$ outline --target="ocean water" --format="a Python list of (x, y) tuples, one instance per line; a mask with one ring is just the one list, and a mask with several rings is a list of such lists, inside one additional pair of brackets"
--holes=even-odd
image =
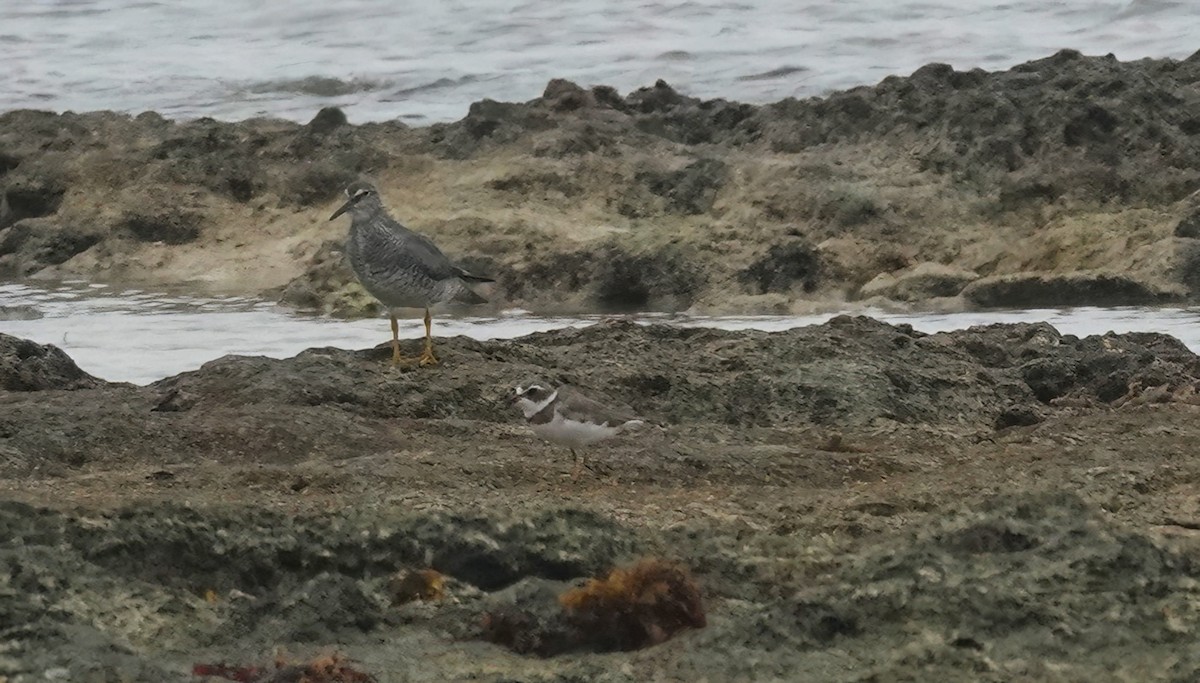
[(585, 85), (609, 84), (625, 92), (663, 78), (688, 94), (755, 102), (814, 95), (910, 72), (933, 60), (961, 68), (1001, 69), (1066, 48), (1126, 58), (1186, 56), (1197, 50), (1200, 16), (1194, 0), (820, 0), (556, 0), (552, 1), (446, 0), (418, 3), (393, 0), (29, 0), (1, 0), (0, 13), (0, 112), (13, 109), (157, 111), (171, 118), (214, 117), (232, 121), (262, 114), (306, 121), (323, 105), (344, 106), (352, 121), (403, 119), (418, 123), (457, 119), (478, 99), (525, 100), (538, 96), (550, 78), (567, 78)]
[[(311, 347), (367, 348), (391, 340), (386, 318), (349, 321), (303, 315), (261, 300), (233, 297), (202, 297), (174, 295), (77, 282), (52, 285), (0, 284), (0, 306), (31, 305), (44, 316), (33, 320), (0, 320), (0, 332), (55, 345), (66, 351), (85, 371), (108, 380), (143, 384), (199, 367), (203, 363), (230, 353), (285, 358)], [(919, 330), (932, 333), (997, 322), (1049, 322), (1062, 333), (1082, 336), (1107, 332), (1152, 331), (1172, 334), (1200, 353), (1200, 308), (1088, 308), (952, 313), (890, 313), (876, 310), (856, 311), (894, 324), (909, 323)], [(604, 316), (547, 317), (512, 310), (498, 317), (434, 317), (435, 337), (462, 335), (478, 339), (514, 338), (538, 331), (592, 325)], [(822, 323), (837, 313), (801, 316), (672, 316), (649, 314), (629, 316), (638, 321), (733, 329), (781, 330)], [(419, 319), (402, 322), (401, 339), (417, 339), (424, 333)]]

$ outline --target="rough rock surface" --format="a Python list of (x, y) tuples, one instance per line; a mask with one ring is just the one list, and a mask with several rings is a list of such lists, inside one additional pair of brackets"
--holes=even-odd
[[(1150, 292), (1178, 283), (1195, 293), (1194, 194), (1200, 179), (1199, 58), (1125, 61), (1065, 51), (1000, 72), (956, 71), (942, 63), (825, 97), (756, 106), (687, 97), (663, 82), (626, 94), (554, 80), (540, 98), (524, 103), (476, 102), (461, 121), (415, 129), (396, 122), (355, 125), (336, 109), (321, 110), (308, 125), (272, 120), (170, 122), (155, 114), (7, 112), (0, 123), (0, 276), (76, 276), (152, 284), (192, 283), (241, 293), (287, 292), (286, 301), (344, 315), (364, 314), (364, 295), (327, 245), (344, 237), (345, 223), (326, 220), (343, 186), (361, 175), (375, 179), (397, 218), (432, 236), (454, 257), (499, 279), (490, 296), (503, 304), (581, 309), (688, 308), (778, 311), (814, 300), (842, 300), (879, 274), (931, 261), (986, 276), (1107, 270)], [(612, 293), (640, 272), (632, 297)], [(1050, 288), (1043, 293), (1052, 298), (1074, 290)]]
[(977, 273), (935, 263), (925, 262), (891, 273), (882, 273), (861, 287), (858, 293), (859, 297), (866, 298), (880, 296), (899, 301), (921, 301), (934, 298), (954, 297), (959, 295), (967, 285), (980, 278)]
[[(267, 664), (280, 646), (295, 659), (337, 650), (381, 680), (758, 680), (801, 676), (814, 680), (1189, 680), (1198, 662), (1181, 655), (1199, 628), (1200, 545), (1194, 489), (1200, 359), (1173, 338), (1155, 333), (1065, 337), (1046, 324), (996, 325), (930, 336), (863, 318), (840, 317), (825, 325), (772, 334), (610, 323), (501, 341), (444, 340), (437, 369), (389, 370), (387, 346), (361, 351), (316, 348), (289, 359), (226, 357), (147, 387), (79, 380), (62, 352), (5, 336), (10, 357), (35, 358), (42, 391), (0, 385), (0, 623), (7, 624), (0, 674), (15, 682), (53, 679), (187, 681), (196, 663)], [(708, 623), (645, 650), (605, 654), (554, 646), (563, 628), (556, 596), (585, 580), (644, 557), (662, 557), (686, 567), (700, 586)], [(569, 454), (535, 440), (502, 402), (505, 384), (533, 372), (578, 383), (596, 395), (628, 404), (665, 427), (593, 448), (583, 480), (568, 481)], [(392, 576), (434, 571), (440, 586), (425, 597), (398, 596)], [(512, 650), (485, 642), (487, 625), (512, 612), (523, 614)]]
[(1031, 308), (1054, 306), (1120, 306), (1165, 304), (1183, 300), (1184, 294), (1182, 287), (1167, 288), (1150, 286), (1124, 275), (1108, 272), (1073, 272), (1060, 274), (1028, 273), (981, 278), (970, 283), (961, 292), (963, 298), (975, 306), (986, 307)]
[(863, 318), (839, 317), (824, 325), (777, 333), (739, 332), (615, 322), (491, 343), (455, 337), (440, 344), (448, 367), (430, 372), (381, 372), (380, 363), (390, 355), (389, 347), (353, 352), (330, 348), (312, 349), (286, 360), (228, 356), (146, 387), (104, 384), (80, 372), (60, 350), (4, 336), (12, 360), (3, 386), (10, 390), (95, 388), (23, 399), (18, 393), (4, 398), (4, 445), (29, 469), (136, 458), (149, 447), (169, 462), (266, 457), (292, 464), (313, 456), (346, 457), (413, 440), (404, 428), (414, 420), (464, 421), (489, 425), (511, 424), (513, 413), (503, 400), (505, 390), (531, 375), (576, 384), (621, 402), (653, 420), (674, 425), (705, 424), (731, 427), (877, 429), (914, 424), (969, 433), (1042, 419), (1056, 399), (1109, 403), (1126, 394), (1135, 382), (1145, 388), (1191, 386), (1198, 359), (1171, 336), (1130, 334), (1080, 339), (1061, 335), (1046, 324), (995, 325), (933, 336)]
[(58, 389), (66, 390), (96, 387), (104, 383), (81, 370), (62, 350), (52, 345), (43, 345), (27, 340), (0, 333), (0, 390), (19, 392), (29, 392)]

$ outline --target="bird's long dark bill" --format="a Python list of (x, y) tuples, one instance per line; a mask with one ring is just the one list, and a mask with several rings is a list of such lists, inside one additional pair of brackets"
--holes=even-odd
[(329, 220), (331, 221), (337, 218), (344, 213), (350, 209), (354, 202), (352, 198), (345, 203), (330, 216)]

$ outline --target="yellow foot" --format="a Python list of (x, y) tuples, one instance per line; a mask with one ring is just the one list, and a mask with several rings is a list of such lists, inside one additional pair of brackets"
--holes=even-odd
[(390, 364), (392, 367), (396, 367), (414, 363), (416, 359), (403, 357), (400, 352), (399, 345), (397, 344), (393, 344), (393, 353), (391, 357)]
[(417, 360), (417, 361), (421, 367), (439, 364), (440, 361), (435, 357), (431, 349), (426, 349)]

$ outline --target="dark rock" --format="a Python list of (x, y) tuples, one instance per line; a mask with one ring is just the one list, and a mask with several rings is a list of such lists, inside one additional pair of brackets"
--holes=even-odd
[(0, 229), (3, 229), (23, 219), (51, 215), (58, 210), (62, 202), (66, 189), (65, 183), (59, 178), (53, 175), (37, 175), (9, 179), (0, 202)]
[(207, 118), (179, 125), (175, 136), (162, 141), (150, 152), (153, 159), (171, 162), (170, 169), (179, 181), (200, 185), (219, 195), (245, 203), (265, 190), (267, 183), (266, 175), (255, 151), (265, 141), (246, 135), (234, 124), (222, 123)]
[(969, 302), (980, 307), (1031, 308), (1061, 306), (1118, 306), (1159, 304), (1182, 300), (1182, 292), (1162, 288), (1142, 282), (1123, 274), (1100, 272), (1077, 272), (1060, 274), (1026, 273), (986, 277), (970, 283), (962, 291), (962, 296)]
[(839, 612), (835, 606), (823, 603), (802, 602), (794, 606), (795, 625), (803, 636), (815, 644), (829, 645), (840, 637), (850, 637), (858, 635), (863, 631), (855, 615)]
[(489, 270), (497, 274), (500, 287), (508, 298), (536, 301), (548, 292), (574, 291), (582, 292), (589, 307), (614, 312), (645, 310), (674, 311), (686, 309), (703, 294), (709, 281), (703, 266), (687, 251), (671, 244), (642, 252), (632, 252), (614, 243), (604, 243), (594, 247), (570, 252), (550, 253), (517, 269), (509, 271)]
[(738, 275), (740, 281), (752, 287), (755, 293), (762, 294), (773, 292), (788, 292), (798, 283), (803, 292), (813, 292), (819, 284), (822, 272), (821, 256), (819, 251), (805, 241), (799, 240), (792, 240), (788, 242), (773, 244), (766, 253)]
[(580, 194), (582, 190), (576, 182), (567, 176), (551, 171), (542, 172), (526, 171), (487, 181), (486, 186), (498, 191), (515, 193), (523, 197), (528, 197), (549, 192), (560, 194), (565, 197), (572, 197)]
[(538, 580), (529, 580), (516, 585), (506, 591), (504, 595), (492, 600), (483, 615), (481, 636), (483, 640), (502, 646), (518, 654), (548, 657), (563, 654), (579, 647), (580, 635), (567, 620), (557, 600), (557, 587)]
[(591, 91), (594, 101), (599, 105), (618, 110), (623, 112), (627, 108), (625, 102), (616, 89), (609, 86), (598, 85), (593, 87)]
[(340, 127), (348, 125), (348, 120), (344, 112), (339, 107), (323, 107), (306, 126), (307, 131), (316, 135), (327, 135)]
[[(580, 250), (543, 255), (508, 273), (499, 273), (498, 283), (508, 298), (535, 301), (540, 293), (552, 291), (579, 291), (587, 289), (599, 260), (600, 255), (606, 252), (601, 248), (594, 250)], [(527, 249), (532, 250), (534, 245), (530, 245)]]
[(666, 172), (646, 171), (637, 174), (635, 181), (646, 186), (650, 192), (667, 200), (667, 209), (673, 212), (688, 215), (696, 215), (708, 212), (712, 207), (720, 187), (724, 184), (727, 173), (727, 165), (718, 159), (700, 159), (679, 170)]
[(1114, 132), (1121, 123), (1117, 117), (1105, 108), (1095, 104), (1088, 104), (1083, 107), (1083, 111), (1069, 120), (1064, 127), (1063, 134), (1063, 142), (1070, 147), (1076, 147), (1087, 144), (1098, 144), (1108, 142)]
[(340, 197), (344, 201), (345, 197), (344, 192), (346, 187), (361, 176), (359, 170), (354, 164), (344, 163), (344, 159), (335, 156), (330, 158), (297, 165), (286, 177), (282, 199), (291, 204), (304, 207), (316, 206)]
[(595, 153), (614, 155), (618, 153), (618, 143), (621, 139), (621, 135), (587, 121), (580, 122), (565, 122), (557, 129), (538, 138), (531, 153), (536, 157), (563, 158)]
[(1052, 202), (1064, 194), (1064, 188), (1057, 182), (1038, 177), (1033, 179), (1021, 178), (1009, 178), (1001, 183), (997, 207), (1001, 211), (1012, 211), (1041, 203)]
[(631, 93), (625, 98), (625, 102), (628, 107), (642, 113), (665, 112), (690, 100), (681, 95), (664, 81), (660, 79), (651, 87), (640, 88)]
[(1177, 223), (1173, 233), (1176, 237), (1193, 239), (1200, 238), (1200, 209), (1188, 213)]
[(633, 539), (628, 532), (610, 521), (588, 512), (560, 510), (500, 528), (486, 520), (456, 519), (457, 530), (432, 527), (414, 532), (419, 543), (431, 552), (433, 569), (488, 591), (496, 591), (507, 587), (526, 577), (534, 576), (545, 579), (563, 581), (599, 572), (634, 549)]
[(1176, 245), (1176, 262), (1171, 274), (1172, 279), (1184, 286), (1193, 297), (1200, 293), (1200, 239), (1179, 239)]
[(502, 144), (514, 141), (524, 134), (552, 129), (558, 125), (550, 110), (529, 104), (507, 103), (486, 99), (471, 104), (467, 115), (457, 123), (431, 126), (429, 130), (430, 139), (440, 153), (447, 158), (458, 159), (469, 158), (488, 145)]
[(76, 255), (86, 251), (101, 241), (102, 237), (98, 232), (56, 222), (54, 218), (36, 218), (24, 220), (0, 232), (0, 273), (18, 277), (30, 275), (48, 266), (62, 264)]
[[(273, 595), (274, 599), (315, 613), (306, 622), (316, 621), (322, 602), (337, 610), (336, 602), (362, 607), (368, 601), (359, 579), (386, 576), (397, 567), (433, 558), (434, 569), (461, 582), (473, 584), (487, 591), (499, 591), (528, 576), (563, 582), (598, 572), (635, 549), (633, 533), (594, 514), (570, 509), (556, 509), (505, 521), (460, 515), (412, 515), (396, 519), (384, 528), (365, 527), (361, 536), (349, 539), (323, 523), (290, 519), (264, 512), (242, 521), (235, 515), (207, 515), (174, 509), (174, 522), (162, 522), (146, 509), (131, 509), (111, 523), (123, 536), (81, 533), (72, 541), (95, 564), (146, 581), (175, 586), (197, 580), (217, 590), (236, 588), (247, 593)], [(260, 530), (274, 528), (279, 536), (263, 538)], [(364, 617), (374, 623), (378, 612), (366, 608)], [(228, 557), (235, 552), (241, 560), (231, 566)], [(357, 617), (345, 616), (346, 623), (356, 623)], [(288, 574), (290, 581), (280, 581), (281, 574)]]
[[(1014, 369), (1039, 402), (1046, 403), (1064, 396), (1085, 397), (1108, 403), (1124, 395), (1135, 382), (1148, 388), (1164, 385), (1179, 387), (1189, 383), (1199, 368), (1197, 357), (1181, 342), (1167, 335), (1134, 333), (1122, 335), (1108, 334), (1080, 339), (1060, 336), (1048, 323), (1009, 325), (989, 325), (952, 333), (966, 350), (989, 368)], [(1023, 404), (1036, 413), (1043, 414), (1040, 406), (1025, 402), (1007, 407), (1006, 412), (1016, 411)]]
[(653, 309), (685, 309), (695, 300), (706, 283), (705, 273), (678, 249), (668, 248), (646, 254), (633, 254), (616, 247), (609, 247), (595, 264), (592, 278), (594, 285), (592, 297), (603, 311), (631, 311)]
[(0, 177), (4, 176), (18, 167), (21, 162), (20, 158), (15, 155), (0, 150)]
[[(788, 100), (765, 106), (753, 114), (753, 119), (773, 150), (790, 153), (822, 144), (914, 136), (924, 140), (921, 164), (929, 170), (983, 180), (1024, 169), (1024, 181), (1030, 188), (1052, 188), (1070, 195), (1101, 199), (1141, 197), (1174, 200), (1195, 189), (1200, 144), (1193, 132), (1198, 97), (1183, 85), (1200, 71), (1195, 63), (1152, 62), (1121, 62), (1105, 57), (1087, 57), (1068, 51), (1002, 72), (958, 72), (943, 64), (925, 65), (908, 78), (888, 77), (877, 85), (832, 94), (823, 99)], [(1081, 170), (1093, 178), (1081, 182)]]
[[(636, 126), (640, 131), (686, 145), (719, 143), (747, 144), (759, 140), (761, 124), (754, 116), (758, 110), (755, 106), (719, 100), (701, 101), (697, 99), (653, 96), (635, 103), (644, 109), (649, 105), (649, 112), (638, 117)], [(667, 107), (664, 102), (675, 102)]]
[(998, 416), (994, 426), (998, 430), (1016, 426), (1028, 426), (1040, 423), (1045, 419), (1045, 416), (1031, 406), (1023, 405), (1019, 406), (1014, 406), (1001, 412)]
[(41, 345), (34, 342), (0, 333), (0, 390), (11, 391), (75, 390), (102, 386), (104, 382), (84, 372), (60, 349), (52, 345)]
[(264, 600), (257, 600), (243, 606), (233, 628), (254, 633), (256, 637), (279, 642), (305, 642), (326, 643), (348, 632), (369, 632), (382, 622), (384, 615), (382, 605), (366, 593), (362, 582), (340, 573), (322, 572), (299, 586), (274, 593)]
[(595, 102), (591, 92), (582, 88), (573, 82), (562, 79), (553, 79), (547, 85), (541, 99), (553, 110), (562, 112), (571, 111), (594, 106)]
[(202, 216), (194, 212), (170, 209), (166, 209), (156, 213), (136, 213), (128, 215), (123, 219), (122, 224), (136, 240), (144, 242), (159, 242), (171, 245), (187, 244), (199, 238)]
[[(901, 680), (910, 676), (896, 673), (938, 670), (933, 680), (952, 680), (954, 671), (973, 671), (967, 678), (975, 680), (988, 668), (985, 660), (959, 661), (963, 654), (979, 650), (981, 643), (1023, 643), (1023, 653), (1055, 648), (1056, 633), (1067, 631), (1076, 634), (1075, 648), (1111, 641), (1111, 634), (1089, 628), (1111, 608), (1097, 601), (1097, 590), (1122, 595), (1139, 606), (1137, 622), (1179, 601), (1175, 586), (1179, 576), (1194, 576), (1195, 566), (1186, 556), (1112, 522), (1071, 493), (1014, 494), (992, 499), (983, 510), (949, 514), (880, 545), (839, 570), (833, 585), (807, 591), (759, 621), (761, 641), (802, 651), (827, 647), (836, 641), (838, 652), (852, 652), (881, 639), (912, 643), (903, 630), (918, 622), (955, 637), (946, 639), (955, 656), (923, 650), (914, 660), (880, 662), (864, 680)], [(1148, 632), (1135, 629), (1139, 648), (1171, 636), (1160, 626)], [(997, 575), (1012, 578), (1003, 590), (979, 589)], [(1056, 596), (1052, 602), (1035, 598), (1047, 591)]]
[(858, 293), (860, 298), (881, 296), (898, 301), (919, 301), (937, 297), (957, 297), (967, 285), (980, 277), (974, 272), (937, 263), (924, 262), (897, 272), (880, 274), (861, 287)]

